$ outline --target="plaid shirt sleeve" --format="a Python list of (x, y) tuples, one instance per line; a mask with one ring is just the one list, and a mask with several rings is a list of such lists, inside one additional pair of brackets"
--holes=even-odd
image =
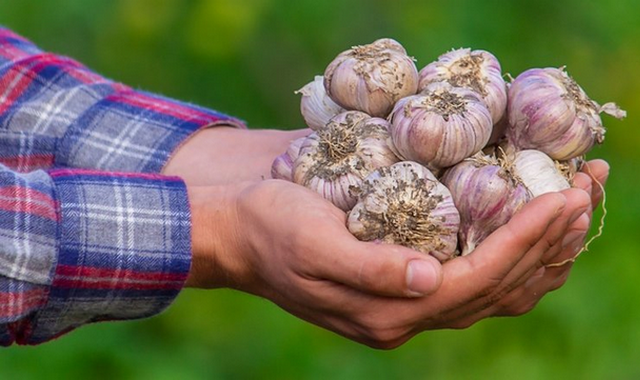
[(173, 151), (195, 131), (207, 126), (222, 124), (244, 127), (242, 122), (210, 110), (132, 89), (99, 76), (72, 59), (44, 52), (19, 35), (0, 27), (0, 345), (42, 343), (84, 324), (99, 321), (148, 317), (166, 308), (182, 288), (189, 270), (191, 257), (190, 214), (185, 185), (180, 179), (157, 175)]
[(111, 173), (86, 170), (55, 169), (48, 172), (39, 170), (28, 173), (17, 173), (0, 164), (0, 314), (0, 344), (38, 344), (52, 339), (81, 325), (98, 321), (140, 318), (154, 315), (168, 306), (182, 288), (190, 267), (190, 216), (184, 183), (180, 179), (149, 174)]
[[(197, 130), (214, 125), (228, 125), (245, 128), (241, 121), (208, 109), (130, 88), (98, 75), (72, 59), (41, 51), (32, 43), (9, 30), (0, 27), (0, 142), (13, 139), (11, 155), (0, 153), (0, 161), (11, 165), (12, 161), (20, 161), (19, 170), (26, 171), (41, 167), (73, 167), (109, 171), (159, 173), (173, 151)], [(34, 145), (48, 145), (34, 156), (31, 151)]]

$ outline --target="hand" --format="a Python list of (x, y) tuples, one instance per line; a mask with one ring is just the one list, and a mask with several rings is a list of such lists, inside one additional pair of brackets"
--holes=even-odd
[(345, 214), (311, 191), (287, 182), (270, 180), (255, 183), (208, 187), (189, 187), (193, 210), (194, 264), (187, 285), (201, 287), (227, 286), (267, 298), (297, 316), (359, 342), (378, 348), (394, 348), (421, 331), (442, 328), (464, 328), (486, 317), (497, 315), (517, 315), (530, 310), (543, 295), (563, 283), (567, 268), (547, 271), (540, 276), (541, 268), (566, 256), (568, 251), (561, 246), (567, 231), (586, 229), (582, 215), (589, 214), (591, 200), (587, 190), (572, 189), (539, 197), (526, 206), (506, 225), (497, 230), (469, 256), (460, 257), (441, 265), (434, 259), (403, 247), (360, 242), (351, 236), (345, 227)]
[(498, 314), (503, 315), (517, 315), (531, 310), (544, 294), (559, 288), (565, 283), (575, 260), (585, 246), (585, 239), (591, 223), (592, 211), (596, 209), (602, 200), (603, 192), (609, 173), (609, 166), (605, 160), (596, 159), (586, 163), (581, 173), (577, 173), (574, 179), (574, 187), (584, 190), (591, 197), (591, 205), (575, 222), (570, 225), (562, 239), (562, 250), (556, 256), (545, 261), (545, 266), (541, 267), (526, 283), (513, 291), (504, 299), (503, 308)]

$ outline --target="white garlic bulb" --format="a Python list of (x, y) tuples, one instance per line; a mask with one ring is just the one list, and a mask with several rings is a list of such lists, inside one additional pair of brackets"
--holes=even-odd
[(302, 94), (300, 106), (301, 113), (308, 127), (313, 130), (317, 130), (325, 126), (333, 116), (345, 111), (345, 109), (336, 104), (326, 93), (324, 86), (324, 76), (315, 76), (314, 80), (295, 92)]
[(293, 164), (299, 155), (300, 148), (307, 137), (301, 137), (292, 141), (285, 152), (280, 155), (273, 161), (271, 169), (271, 176), (275, 179), (281, 179), (289, 181), (293, 181), (292, 172), (293, 168)]
[(367, 176), (358, 190), (358, 202), (348, 215), (348, 227), (351, 233), (362, 241), (380, 241), (386, 243), (402, 245), (431, 255), (444, 262), (456, 255), (457, 243), (457, 235), (460, 218), (448, 189), (438, 181), (429, 170), (415, 162), (406, 161), (397, 163), (391, 166), (378, 169)]
[(326, 91), (330, 98), (345, 109), (363, 111), (370, 115), (380, 117), (386, 117), (396, 101), (401, 98), (416, 93), (418, 85), (418, 72), (413, 60), (399, 43), (394, 40), (385, 38), (364, 46), (356, 46), (339, 54), (327, 67), (324, 74), (324, 84)]
[(519, 177), (530, 192), (533, 198), (546, 193), (559, 191), (570, 188), (571, 186), (567, 179), (559, 169), (556, 163), (551, 158), (541, 151), (533, 150), (523, 150), (515, 153), (515, 157), (513, 161), (513, 171)]
[(373, 118), (366, 114), (358, 111), (348, 111), (337, 115), (323, 128), (311, 134), (304, 141), (300, 149), (299, 155), (293, 166), (293, 181), (317, 192), (338, 207), (346, 211), (353, 207), (357, 200), (356, 196), (350, 192), (350, 188), (359, 186), (364, 178), (372, 171), (380, 167), (391, 165), (399, 160), (387, 144), (389, 138), (387, 121), (380, 118)]
[(493, 122), (497, 123), (503, 116), (506, 110), (507, 102), (506, 84), (502, 76), (501, 67), (496, 57), (492, 54), (483, 50), (472, 50), (468, 48), (461, 48), (443, 54), (435, 61), (424, 67), (420, 72), (419, 90), (423, 90), (430, 84), (436, 82), (446, 82), (455, 87), (464, 87), (475, 91), (480, 94), (490, 111)]
[(511, 84), (508, 92), (509, 100), (508, 111), (510, 127), (507, 132), (508, 137), (518, 149), (533, 149), (540, 150), (556, 160), (566, 160), (586, 154), (595, 143), (603, 143), (605, 131), (600, 115), (601, 111), (617, 118), (626, 117), (626, 112), (620, 109), (613, 103), (608, 103), (602, 106), (591, 100), (580, 86), (561, 68), (538, 68), (528, 70), (519, 75)]
[(528, 190), (517, 176), (513, 173), (511, 165), (507, 161), (479, 153), (472, 157), (464, 160), (446, 171), (441, 181), (451, 192), (456, 207), (460, 213), (461, 220), (459, 234), (462, 255), (466, 255), (472, 252), (484, 239), (501, 226), (507, 223), (516, 212), (529, 201), (531, 197)]
[(451, 166), (478, 152), (486, 145), (492, 130), (492, 121), (490, 113), (484, 102), (476, 92), (463, 87), (453, 87), (441, 81), (427, 86), (421, 94), (407, 97), (398, 101), (389, 117), (391, 124), (391, 136), (394, 148), (404, 159), (418, 162), (422, 164), (440, 168)]

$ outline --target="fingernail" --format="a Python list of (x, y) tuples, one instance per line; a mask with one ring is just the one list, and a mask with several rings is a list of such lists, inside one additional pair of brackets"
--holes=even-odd
[(424, 260), (411, 260), (407, 266), (406, 277), (407, 287), (411, 293), (416, 296), (421, 296), (432, 293), (435, 289), (437, 287), (438, 275), (437, 271), (433, 264)]
[(564, 249), (568, 246), (577, 241), (582, 241), (585, 237), (587, 232), (583, 231), (572, 231), (568, 233), (567, 233), (563, 239), (562, 242), (562, 248)]

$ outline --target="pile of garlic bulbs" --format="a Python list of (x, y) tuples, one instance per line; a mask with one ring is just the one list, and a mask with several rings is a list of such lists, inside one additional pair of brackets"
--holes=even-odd
[(348, 214), (348, 229), (360, 240), (401, 244), (431, 255), (442, 261), (468, 254), (491, 233), (504, 224), (525, 204), (538, 195), (571, 187), (572, 176), (580, 167), (584, 155), (597, 143), (603, 143), (605, 130), (600, 117), (602, 111), (620, 119), (626, 114), (613, 103), (600, 105), (589, 98), (579, 85), (561, 68), (529, 69), (507, 83), (495, 56), (484, 50), (458, 49), (446, 53), (420, 70), (398, 41), (385, 38), (366, 45), (354, 47), (339, 54), (327, 67), (323, 76), (318, 76), (298, 91), (302, 96), (300, 109), (305, 122), (313, 131), (309, 136), (293, 141), (288, 150), (275, 160), (272, 167), (272, 177), (291, 181), (314, 190)]

